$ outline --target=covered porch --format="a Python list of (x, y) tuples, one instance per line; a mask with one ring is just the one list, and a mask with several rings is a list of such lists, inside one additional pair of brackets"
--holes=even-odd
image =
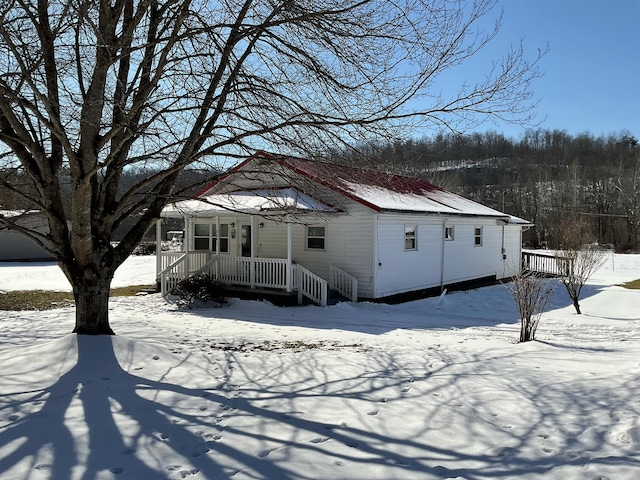
[[(357, 278), (334, 265), (330, 265), (328, 278), (321, 277), (295, 260), (292, 233), (294, 225), (299, 225), (304, 217), (309, 221), (317, 221), (316, 214), (331, 215), (335, 210), (294, 189), (283, 189), (278, 191), (240, 192), (175, 203), (166, 207), (156, 225), (157, 259), (157, 281), (163, 296), (167, 296), (181, 280), (197, 274), (207, 274), (238, 291), (266, 291), (296, 297), (299, 304), (307, 300), (322, 306), (327, 306), (331, 290), (348, 299), (357, 302)], [(175, 226), (172, 232), (173, 240), (166, 237), (162, 225), (163, 218), (178, 218), (183, 220), (182, 239), (175, 241)]]

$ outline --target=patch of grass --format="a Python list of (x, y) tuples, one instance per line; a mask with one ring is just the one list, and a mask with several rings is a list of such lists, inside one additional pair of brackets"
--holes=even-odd
[(628, 289), (640, 289), (640, 279), (639, 279), (621, 284), (619, 285)]
[[(12, 291), (0, 293), (0, 311), (48, 310), (49, 309), (69, 307), (74, 305), (73, 293), (69, 292), (64, 292), (37, 290), (32, 290), (26, 291)], [(134, 296), (143, 291), (154, 289), (156, 286), (148, 285), (137, 285), (111, 289), (111, 296)]]

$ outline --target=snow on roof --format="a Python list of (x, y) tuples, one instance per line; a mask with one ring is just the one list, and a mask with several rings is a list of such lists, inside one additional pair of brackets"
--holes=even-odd
[[(202, 197), (223, 190), (238, 181), (245, 174), (257, 179), (256, 171), (267, 171), (278, 172), (291, 171), (313, 182), (321, 185), (379, 212), (385, 211), (497, 217), (509, 220), (511, 216), (443, 189), (425, 180), (404, 176), (287, 156), (259, 152), (232, 169), (202, 191)], [(518, 219), (527, 224), (526, 220)]]
[(204, 195), (192, 200), (181, 201), (168, 205), (163, 211), (163, 216), (218, 215), (229, 211), (252, 214), (258, 213), (263, 216), (273, 213), (282, 213), (282, 211), (332, 212), (337, 210), (294, 188), (284, 188), (282, 189), (264, 189), (245, 191), (238, 191), (227, 194), (218, 194)]
[(501, 217), (508, 217), (505, 214), (443, 189), (425, 180), (416, 178), (373, 171), (290, 157), (284, 157), (280, 163), (288, 166), (311, 179), (318, 181), (339, 191), (345, 195), (378, 211), (425, 212), (431, 213)]

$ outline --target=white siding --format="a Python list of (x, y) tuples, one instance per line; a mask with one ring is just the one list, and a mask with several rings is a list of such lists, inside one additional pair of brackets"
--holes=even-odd
[(502, 274), (497, 277), (499, 278), (506, 278), (514, 276), (519, 272), (521, 265), (522, 247), (522, 227), (518, 225), (507, 225), (505, 228), (505, 252), (506, 258), (504, 261), (504, 268)]
[[(324, 278), (328, 280), (330, 266), (335, 265), (358, 277), (358, 297), (373, 298), (373, 212), (368, 208), (354, 202), (349, 207), (349, 214), (315, 214), (296, 218), (292, 226), (292, 255), (294, 261)], [(287, 258), (287, 224), (259, 217), (255, 222), (258, 227), (254, 237), (257, 241), (256, 250), (258, 256), (264, 258)], [(306, 249), (306, 225), (326, 226), (325, 250)], [(250, 216), (225, 217), (224, 222), (235, 222), (236, 238), (230, 238), (230, 255), (240, 255), (240, 224), (250, 223)], [(214, 218), (201, 218), (197, 221), (216, 223)], [(259, 223), (264, 224), (260, 229)]]
[[(387, 214), (378, 216), (378, 258), (376, 263), (375, 298), (431, 287), (440, 284), (442, 237), (442, 220), (435, 217), (399, 214)], [(404, 232), (405, 225), (417, 225), (417, 250), (405, 251)]]
[[(375, 297), (381, 297), (423, 289), (461, 282), (495, 275), (498, 279), (508, 276), (518, 264), (520, 252), (519, 235), (520, 227), (505, 227), (505, 249), (507, 258), (503, 260), (502, 249), (503, 224), (495, 219), (486, 218), (422, 216), (402, 214), (379, 215), (378, 226), (378, 260), (375, 283)], [(404, 225), (417, 224), (417, 251), (406, 251), (404, 247)], [(474, 230), (477, 226), (482, 228), (482, 246), (474, 246)], [(454, 239), (444, 241), (444, 225), (454, 227)], [(515, 267), (509, 267), (511, 261)]]
[[(464, 217), (443, 217), (432, 215), (398, 214), (376, 214), (366, 207), (354, 202), (348, 206), (348, 213), (317, 215), (297, 218), (292, 227), (292, 252), (293, 260), (328, 280), (330, 266), (335, 265), (358, 277), (358, 296), (362, 298), (377, 298), (471, 280), (495, 275), (499, 279), (514, 275), (519, 268), (521, 251), (521, 226), (505, 225), (495, 219)], [(255, 233), (257, 256), (265, 258), (287, 258), (287, 223), (259, 218), (254, 225), (264, 224)], [(326, 226), (325, 250), (306, 249), (306, 225)], [(232, 218), (227, 216), (224, 221), (235, 221), (236, 239), (229, 238), (231, 255), (239, 255), (240, 224), (251, 221), (249, 217), (239, 215)], [(412, 251), (405, 250), (405, 226), (417, 225), (417, 249)], [(482, 227), (482, 246), (474, 246), (474, 227)], [(444, 240), (444, 224), (454, 228), (454, 240)], [(503, 230), (506, 259), (503, 259)]]
[[(305, 219), (310, 225), (326, 226), (325, 250), (306, 249), (306, 226), (298, 224), (294, 225), (292, 233), (293, 257), (300, 264), (326, 279), (329, 279), (329, 269), (331, 265), (337, 266), (358, 277), (358, 297), (372, 298), (373, 292), (373, 274), (372, 270), (373, 260), (373, 214), (371, 210), (355, 203), (349, 207), (349, 214), (327, 215), (322, 218), (317, 216)], [(286, 228), (285, 230), (285, 246), (286, 244)]]

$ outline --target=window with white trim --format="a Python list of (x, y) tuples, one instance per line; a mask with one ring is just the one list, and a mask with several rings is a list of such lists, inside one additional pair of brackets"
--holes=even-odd
[(474, 246), (482, 246), (483, 242), (483, 229), (480, 225), (480, 227), (474, 227)]
[(417, 250), (417, 225), (405, 225), (405, 250), (408, 251)]
[(215, 251), (219, 240), (220, 253), (228, 253), (229, 249), (229, 241), (228, 236), (229, 228), (228, 224), (220, 224), (220, 235), (217, 234), (216, 224), (206, 223), (196, 223), (194, 226), (194, 250), (204, 250)]
[(454, 227), (452, 226), (445, 226), (444, 229), (444, 236), (445, 240), (449, 241), (453, 241), (454, 239)]
[(325, 249), (326, 227), (322, 226), (307, 226), (307, 234), (306, 241), (307, 249), (323, 250)]

